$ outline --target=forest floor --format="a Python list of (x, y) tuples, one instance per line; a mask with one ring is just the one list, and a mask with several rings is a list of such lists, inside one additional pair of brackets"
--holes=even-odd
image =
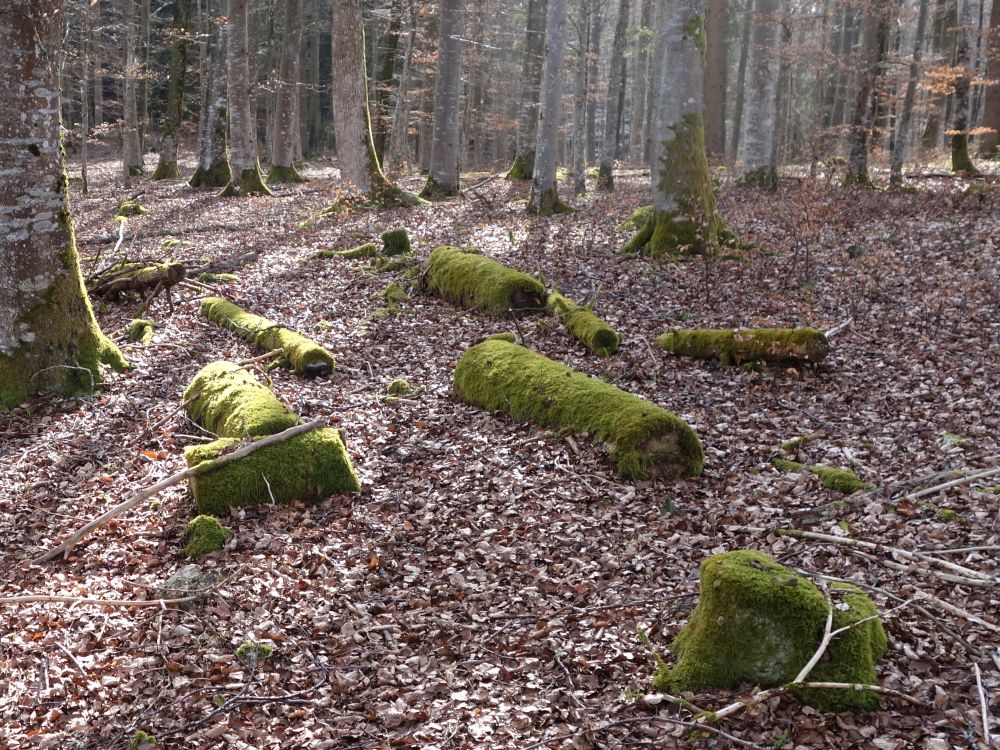
[[(588, 194), (576, 213), (541, 220), (524, 214), (527, 187), (493, 179), (468, 190), (465, 198), (419, 208), (321, 218), (318, 213), (338, 195), (327, 168), (307, 169), (308, 184), (278, 187), (274, 198), (223, 199), (178, 182), (121, 184), (114, 161), (92, 163), (90, 194), (73, 185), (72, 205), (85, 275), (105, 263), (112, 252), (117, 204), (137, 191), (149, 214), (129, 220), (123, 248), (131, 258), (222, 259), (257, 249), (259, 258), (218, 290), (246, 308), (305, 332), (337, 355), (332, 377), (307, 381), (286, 370), (258, 371), (288, 405), (342, 427), (364, 490), (317, 504), (245, 508), (222, 520), (236, 532), (223, 551), (200, 560), (226, 579), (209, 601), (192, 610), (36, 603), (0, 608), (0, 747), (122, 749), (140, 727), (166, 748), (616, 748), (750, 745), (779, 748), (969, 748), (983, 745), (978, 665), (993, 716), (1000, 716), (1000, 590), (928, 576), (926, 568), (892, 569), (886, 548), (864, 556), (845, 546), (779, 537), (772, 530), (789, 526), (930, 553), (994, 576), (1000, 575), (1000, 475), (915, 499), (906, 494), (950, 470), (971, 471), (1000, 464), (1000, 195), (963, 195), (964, 180), (914, 179), (920, 193), (850, 190), (788, 179), (776, 195), (724, 186), (719, 192), (722, 215), (749, 248), (732, 260), (661, 262), (623, 256), (617, 224), (648, 198), (647, 176), (625, 171), (613, 195)], [(84, 540), (64, 562), (25, 565), (86, 520), (183, 467), (182, 448), (204, 438), (179, 411), (183, 389), (201, 366), (216, 359), (244, 360), (261, 353), (200, 316), (197, 289), (183, 288), (170, 315), (163, 295), (148, 310), (158, 325), (151, 346), (126, 344), (121, 333), (140, 303), (94, 302), (103, 330), (116, 333), (134, 369), (108, 379), (94, 398), (42, 398), (0, 416), (0, 597), (33, 594), (143, 601), (184, 564), (179, 536), (194, 510), (188, 487), (175, 485)], [(371, 317), (385, 302), (378, 293), (398, 275), (372, 273), (363, 261), (316, 259), (318, 249), (353, 247), (393, 227), (407, 227), (420, 258), (440, 244), (467, 246), (544, 277), (571, 298), (596, 300), (596, 310), (624, 335), (620, 353), (606, 360), (590, 355), (550, 318), (524, 318), (517, 323), (528, 346), (677, 412), (696, 429), (707, 451), (704, 476), (676, 483), (619, 481), (602, 446), (466, 406), (452, 396), (452, 369), (461, 353), (488, 334), (512, 329), (511, 321), (463, 311), (415, 291), (394, 315)], [(713, 552), (759, 548), (802, 572), (848, 578), (868, 585), (882, 611), (927, 592), (982, 620), (974, 622), (934, 601), (902, 608), (886, 618), (890, 652), (878, 667), (881, 685), (913, 697), (918, 705), (888, 696), (874, 713), (822, 713), (783, 695), (731, 715), (706, 740), (692, 738), (686, 711), (645, 697), (656, 666), (697, 600), (699, 564)], [(669, 326), (809, 325), (827, 330), (843, 324), (826, 362), (815, 370), (771, 369), (756, 372), (664, 355), (650, 345)], [(848, 467), (880, 489), (822, 519), (808, 513), (841, 497), (809, 473), (781, 473), (771, 463), (783, 440), (814, 433), (798, 460)], [(748, 687), (688, 695), (700, 708), (713, 711), (754, 692)], [(236, 648), (254, 640), (274, 647), (254, 668), (235, 659)], [(400, 377), (422, 391), (408, 399), (385, 400), (385, 386)]]

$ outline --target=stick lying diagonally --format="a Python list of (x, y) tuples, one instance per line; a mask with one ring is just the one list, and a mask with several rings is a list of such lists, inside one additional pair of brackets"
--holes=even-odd
[(28, 563), (34, 565), (51, 560), (61, 554), (66, 558), (75, 545), (88, 534), (114, 518), (168, 487), (200, 474), (208, 473), (229, 463), (241, 459), (261, 448), (281, 442), (301, 434), (326, 425), (326, 418), (322, 417), (269, 436), (245, 446), (231, 453), (173, 474), (136, 494), (92, 520), (69, 536), (66, 540)]

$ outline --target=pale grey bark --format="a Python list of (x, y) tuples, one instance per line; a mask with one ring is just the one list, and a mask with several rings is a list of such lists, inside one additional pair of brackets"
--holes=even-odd
[(125, 65), (123, 95), (123, 134), (122, 171), (126, 178), (142, 174), (144, 170), (143, 155), (141, 149), (138, 125), (137, 96), (135, 74), (136, 70), (135, 45), (134, 0), (124, 0), (125, 52)]
[[(229, 181), (230, 175), (226, 142), (226, 87), (227, 83), (226, 24), (214, 16), (209, 21), (205, 68), (205, 83), (199, 122), (198, 164), (189, 184), (195, 187), (224, 187)], [(215, 8), (214, 4), (209, 5), (210, 10)]]
[(728, 64), (727, 60), (728, 0), (708, 0), (706, 36), (707, 42), (706, 61), (705, 128), (706, 150), (708, 154), (717, 157), (725, 157), (726, 104)]
[(531, 179), (534, 161), (545, 44), (545, 33), (547, 10), (547, 0), (528, 0), (527, 18), (522, 63), (520, 105), (516, 135), (516, 153), (510, 175), (516, 179)]
[(558, 198), (556, 186), (556, 169), (561, 96), (562, 92), (562, 65), (565, 42), (566, 0), (548, 0), (546, 40), (541, 93), (536, 136), (535, 155), (531, 194), (529, 198), (528, 209), (531, 213), (547, 214), (559, 211), (562, 207)]
[(341, 179), (348, 191), (354, 193), (369, 194), (373, 188), (370, 136), (367, 109), (367, 92), (365, 76), (363, 30), (360, 0), (333, 0), (332, 46), (333, 114), (337, 150)]
[[(297, 118), (299, 97), (300, 63), (300, 51), (303, 27), (303, 0), (286, 0), (284, 8), (284, 30), (275, 105), (274, 134), (271, 153), (272, 175), (287, 178), (281, 181), (293, 181), (297, 176), (294, 167), (296, 143), (299, 127)], [(275, 167), (285, 171), (283, 175), (277, 175)]]
[(591, 27), (592, 0), (582, 0), (578, 26), (578, 44), (574, 76), (573, 150), (573, 163), (574, 193), (580, 195), (586, 192), (586, 173), (587, 139), (586, 126), (589, 61), (588, 50)]
[(409, 91), (412, 72), (412, 61), (418, 27), (416, 9), (413, 0), (409, 0), (410, 25), (394, 107), (385, 167), (387, 171), (394, 169), (408, 160), (409, 144), (407, 129), (410, 110), (409, 103)]
[(647, 135), (646, 131), (647, 117), (647, 103), (650, 51), (652, 46), (653, 20), (653, 0), (642, 0), (640, 16), (639, 43), (636, 59), (635, 72), (633, 76), (633, 101), (628, 149), (630, 160), (643, 160)]
[(249, 70), (248, 45), (248, 0), (229, 0), (227, 39), (227, 75), (231, 178), (225, 193), (229, 195), (252, 194), (270, 194), (260, 173), (252, 109), (253, 101), (251, 94), (252, 83)]
[(775, 185), (776, 172), (774, 140), (779, 71), (778, 31), (780, 0), (756, 0), (752, 17), (748, 22), (753, 24), (750, 36), (747, 71), (748, 75), (742, 126), (737, 157), (739, 164), (739, 177), (741, 181), (768, 186)]
[[(157, 167), (153, 174), (153, 180), (179, 177), (179, 169), (177, 161), (180, 128), (183, 115), (183, 106), (187, 67), (187, 50), (189, 29), (191, 17), (191, 0), (174, 0), (172, 34), (175, 36), (171, 45), (166, 113), (162, 123), (159, 158)], [(143, 113), (143, 121), (148, 123), (148, 114)], [(148, 0), (143, 0), (145, 6), (148, 14)], [(145, 46), (148, 55), (148, 39)], [(143, 107), (148, 106), (144, 100)], [(148, 28), (148, 17), (145, 23)]]
[(754, 0), (745, 0), (741, 38), (740, 55), (737, 68), (737, 76), (735, 84), (736, 93), (734, 107), (733, 124), (731, 134), (727, 148), (727, 156), (731, 161), (735, 159), (739, 149), (739, 144), (742, 127), (746, 88), (746, 75), (750, 43), (750, 33), (752, 28), (751, 15)]
[(440, 195), (444, 196), (457, 194), (459, 190), (459, 112), (462, 64), (462, 34), (464, 30), (464, 0), (440, 0), (440, 39), (434, 95), (434, 121), (428, 180), (421, 195), (426, 197)]
[(908, 141), (921, 62), (929, 12), (930, 0), (920, 0), (920, 6), (913, 53), (909, 67), (907, 85), (891, 155), (891, 167), (890, 184), (896, 186), (902, 184), (902, 170), (907, 140)]
[(623, 79), (624, 75), (626, 34), (630, 5), (630, 0), (620, 0), (610, 62), (605, 112), (604, 131), (598, 158), (599, 172), (597, 187), (602, 190), (614, 190), (614, 183), (612, 171), (617, 149), (617, 137)]
[(88, 145), (90, 132), (89, 115), (90, 59), (90, 44), (91, 34), (90, 11), (85, 8), (82, 16), (79, 34), (81, 75), (80, 80), (81, 126), (81, 170), (82, 192), (85, 196), (89, 191), (88, 167), (89, 163), (89, 150)]

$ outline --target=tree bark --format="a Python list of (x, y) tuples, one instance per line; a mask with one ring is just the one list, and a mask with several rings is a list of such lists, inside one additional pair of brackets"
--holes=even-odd
[(382, 58), (378, 68), (378, 75), (375, 87), (376, 107), (373, 126), (373, 137), (376, 154), (380, 164), (385, 164), (386, 147), (391, 135), (392, 118), (390, 117), (389, 108), (399, 47), (399, 40), (402, 26), (403, 4), (402, 0), (393, 0), (390, 9), (390, 19), (389, 26), (384, 36), (384, 44), (380, 45), (382, 49)]
[(136, 68), (135, 45), (134, 0), (124, 0), (125, 52), (125, 65), (123, 95), (123, 173), (126, 179), (143, 174), (144, 170), (143, 156), (139, 137), (135, 72)]
[(598, 160), (599, 169), (596, 186), (599, 191), (614, 191), (613, 165), (617, 152), (617, 136), (620, 113), (620, 99), (625, 71), (625, 44), (630, 4), (630, 0), (620, 0), (611, 55), (605, 114), (604, 133)]
[(546, 34), (547, 0), (528, 0), (527, 20), (522, 61), (520, 108), (517, 124), (516, 139), (516, 154), (512, 165), (506, 175), (507, 179), (516, 180), (532, 180), (536, 143)]
[(177, 160), (177, 155), (183, 108), (187, 62), (188, 37), (191, 18), (191, 0), (173, 0), (173, 30), (174, 38), (171, 48), (170, 55), (166, 113), (162, 125), (158, 166), (151, 177), (155, 180), (175, 178), (180, 176)]
[(408, 160), (409, 149), (408, 124), (410, 109), (409, 102), (410, 82), (412, 75), (413, 57), (417, 36), (417, 15), (413, 0), (409, 0), (410, 26), (407, 39), (400, 79), (393, 111), (391, 133), (388, 146), (386, 172), (390, 171)]
[(956, 66), (960, 71), (955, 83), (955, 104), (951, 138), (952, 170), (957, 172), (970, 173), (978, 172), (969, 154), (969, 141), (971, 97), (971, 81), (973, 74), (971, 55), (972, 33), (971, 0), (959, 0), (961, 4), (960, 24), (956, 62)]
[(869, 142), (879, 101), (879, 85), (886, 47), (887, 25), (886, 0), (879, 0), (870, 7), (865, 23), (863, 42), (864, 66), (855, 104), (850, 137), (850, 151), (845, 184), (867, 186), (871, 185), (868, 163)]
[(61, 46), (62, 2), (58, 0), (8, 0), (0, 9), (0, 68), (9, 81), (0, 94), (0, 161), (6, 174), (0, 186), (0, 226), (4, 227), (4, 239), (0, 246), (0, 409), (14, 406), (42, 389), (64, 393), (90, 393), (101, 378), (100, 362), (122, 368), (126, 365), (118, 349), (100, 332), (83, 285), (73, 233), (61, 145), (56, 52)]
[(534, 166), (531, 192), (527, 208), (529, 212), (545, 216), (565, 211), (569, 208), (558, 197), (556, 181), (556, 169), (561, 96), (562, 92), (562, 62), (565, 43), (566, 0), (548, 0), (545, 53), (542, 82), (542, 91), (538, 116)]
[(268, 182), (298, 183), (304, 181), (295, 168), (295, 149), (299, 131), (296, 115), (299, 97), (300, 55), (303, 21), (303, 0), (286, 0), (284, 7), (284, 28), (275, 107), (271, 160)]
[(751, 33), (748, 67), (749, 77), (738, 155), (740, 183), (773, 189), (777, 187), (777, 166), (775, 162), (774, 135), (777, 125), (777, 102), (779, 71), (778, 28), (780, 0), (756, 0), (752, 17), (747, 21), (753, 25)]
[(457, 195), (459, 191), (459, 111), (462, 64), (462, 35), (464, 28), (464, 0), (441, 0), (440, 15), (440, 39), (434, 95), (434, 122), (429, 173), (427, 181), (421, 193), (422, 197), (444, 197)]
[[(1000, 154), (1000, 94), (1000, 82), (986, 89), (982, 123), (983, 127), (991, 129), (992, 133), (985, 133), (980, 137), (978, 153), (981, 158), (997, 158)], [(986, 57), (986, 79), (993, 81), (1000, 81), (1000, 0), (993, 0), (990, 18)]]
[(597, 3), (592, 9), (592, 17), (589, 52), (587, 119), (587, 163), (595, 162), (597, 151), (597, 126), (596, 119), (598, 98), (601, 48), (601, 39), (603, 28), (603, 17), (604, 3)]
[(82, 14), (81, 27), (79, 32), (80, 58), (81, 142), (81, 170), (82, 192), (86, 196), (89, 191), (88, 169), (89, 163), (89, 150), (88, 145), (90, 130), (89, 122), (90, 112), (89, 96), (90, 78), (90, 43), (92, 35), (90, 9), (85, 7)]
[(752, 27), (752, 18), (753, 0), (746, 0), (743, 16), (740, 55), (738, 66), (736, 86), (736, 95), (732, 131), (728, 146), (728, 153), (730, 160), (734, 160), (738, 153), (744, 113), (746, 82), (746, 72), (749, 55), (750, 43), (750, 34)]
[(573, 190), (575, 195), (583, 195), (586, 191), (587, 132), (586, 127), (589, 62), (588, 53), (592, 22), (592, 0), (582, 0), (578, 26), (578, 41), (576, 65), (574, 76), (573, 152)]
[(648, 78), (650, 74), (649, 61), (651, 45), (653, 0), (642, 0), (637, 46), (635, 71), (632, 88), (633, 94), (628, 150), (630, 161), (644, 161), (644, 156), (646, 138)]
[(226, 139), (226, 106), (227, 64), (226, 25), (217, 13), (219, 0), (210, 0), (206, 71), (206, 82), (199, 122), (198, 164), (189, 182), (190, 187), (226, 187), (232, 178), (228, 155)]
[(727, 71), (728, 67), (727, 55), (728, 7), (728, 0), (708, 0), (707, 13), (707, 41), (705, 97), (705, 128), (706, 150), (710, 157), (724, 158), (726, 153), (725, 145)]
[[(930, 0), (920, 0), (919, 14), (912, 58), (909, 67), (907, 85), (903, 100), (902, 107), (891, 155), (891, 166), (890, 185), (897, 187), (902, 184), (902, 170), (906, 145), (909, 134), (924, 42), (929, 12)], [(1000, 8), (1000, 1), (996, 4)]]

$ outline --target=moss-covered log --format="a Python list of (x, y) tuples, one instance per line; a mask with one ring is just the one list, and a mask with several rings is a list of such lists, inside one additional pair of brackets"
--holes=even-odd
[(142, 215), (148, 213), (147, 209), (142, 206), (135, 199), (126, 199), (119, 206), (116, 216), (124, 218)]
[[(334, 493), (358, 491), (360, 485), (338, 431), (328, 428), (313, 431), (261, 449), (242, 459), (193, 478), (191, 484), (198, 512), (202, 514), (223, 515), (231, 507), (299, 501), (319, 501)], [(190, 468), (218, 457), (239, 441), (235, 438), (224, 438), (210, 443), (186, 448), (183, 455)]]
[(331, 250), (329, 249), (320, 251), (317, 256), (323, 258), (342, 258), (352, 260), (370, 258), (378, 256), (378, 249), (375, 244), (370, 242), (345, 250)]
[(118, 264), (90, 282), (88, 288), (91, 293), (100, 296), (115, 297), (127, 292), (142, 292), (159, 287), (166, 288), (172, 287), (185, 279), (187, 274), (186, 267), (182, 263), (124, 262)]
[(622, 222), (617, 226), (617, 230), (623, 232), (632, 232), (640, 230), (649, 220), (653, 215), (654, 209), (652, 205), (645, 205), (636, 209)]
[(139, 343), (143, 345), (149, 344), (153, 336), (155, 325), (152, 320), (144, 319), (135, 319), (130, 322), (128, 337), (130, 341)]
[[(671, 651), (680, 658), (672, 668), (664, 664), (654, 679), (654, 689), (672, 693), (710, 688), (735, 688), (746, 682), (772, 687), (793, 681), (819, 647), (829, 609), (825, 597), (814, 584), (759, 552), (742, 550), (710, 556), (701, 566), (700, 599), (688, 622), (672, 644)], [(857, 588), (847, 584), (832, 584), (834, 630), (871, 618), (835, 637), (822, 658), (807, 676), (807, 681), (876, 684), (875, 664), (887, 653), (887, 638), (873, 602)], [(800, 690), (795, 691), (808, 705), (828, 710), (878, 707), (878, 694), (863, 690)]]
[(550, 312), (561, 320), (572, 335), (594, 353), (603, 356), (610, 356), (616, 352), (620, 344), (620, 336), (614, 329), (588, 309), (577, 305), (554, 290), (549, 294), (548, 303)]
[(283, 358), (297, 373), (311, 377), (328, 375), (336, 368), (333, 355), (311, 340), (298, 333), (264, 318), (245, 311), (227, 300), (215, 297), (202, 300), (201, 311), (209, 320), (229, 329), (266, 351), (281, 349)]
[(874, 489), (874, 485), (861, 481), (852, 470), (845, 468), (828, 466), (820, 464), (814, 465), (809, 465), (785, 459), (775, 458), (772, 464), (779, 470), (797, 473), (805, 471), (812, 473), (819, 477), (824, 487), (849, 495), (860, 490)]
[(695, 432), (680, 418), (641, 398), (567, 367), (521, 346), (498, 340), (486, 340), (470, 348), (459, 361), (454, 374), (454, 390), (463, 401), (494, 411), (506, 412), (516, 419), (531, 421), (543, 426), (587, 432), (612, 446), (612, 458), (620, 475), (628, 479), (653, 477), (674, 478), (699, 475), (703, 467), (703, 451)]
[(449, 246), (442, 246), (433, 251), (427, 260), (427, 271), (424, 281), (425, 287), (430, 293), (456, 305), (501, 315), (511, 311), (517, 314), (540, 312), (545, 309), (546, 293), (544, 285), (538, 280), (520, 271), (510, 268), (482, 255)]
[(412, 255), (412, 250), (410, 240), (406, 229), (400, 228), (401, 229), (390, 230), (381, 234), (381, 239), (383, 244), (382, 257), (390, 257), (402, 255)]
[(672, 329), (658, 337), (655, 342), (657, 347), (676, 355), (706, 359), (718, 359), (725, 365), (738, 365), (745, 362), (760, 361), (774, 363), (819, 363), (826, 357), (829, 347), (826, 336), (821, 331), (811, 328), (782, 329), (778, 328), (747, 328), (743, 329)]
[(183, 396), (188, 416), (198, 424), (219, 436), (228, 437), (260, 436), (273, 434), (294, 426), (297, 421), (296, 415), (276, 398), (269, 389), (257, 381), (251, 373), (236, 364), (224, 361), (217, 361), (204, 366), (193, 379), (185, 391)]

